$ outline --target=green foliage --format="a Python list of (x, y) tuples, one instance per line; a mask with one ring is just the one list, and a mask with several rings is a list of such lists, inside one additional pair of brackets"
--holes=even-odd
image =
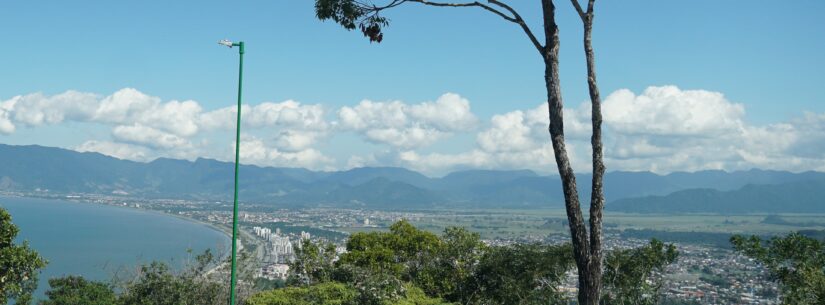
[(262, 292), (255, 295), (248, 299), (246, 304), (251, 305), (345, 305), (354, 304), (357, 294), (356, 290), (348, 285), (332, 282), (328, 282), (315, 285), (303, 287), (291, 287)]
[(122, 292), (118, 299), (121, 304), (138, 305), (193, 305), (224, 304), (228, 298), (228, 285), (222, 281), (212, 281), (206, 276), (207, 268), (217, 262), (209, 250), (200, 255), (196, 256), (195, 264), (179, 273), (173, 272), (165, 263), (153, 262), (140, 268), (140, 272), (130, 281), (122, 285)]
[(449, 303), (441, 299), (437, 298), (432, 298), (426, 295), (424, 291), (417, 287), (411, 285), (407, 285), (406, 290), (405, 297), (396, 301), (392, 302), (386, 302), (380, 305), (453, 305), (453, 303)]
[[(220, 262), (208, 250), (195, 257), (194, 261), (181, 271), (173, 271), (164, 263), (154, 262), (140, 267), (139, 272), (125, 281), (115, 280), (113, 285), (89, 281), (81, 277), (72, 276), (50, 280), (51, 289), (45, 293), (49, 298), (42, 305), (82, 304), (97, 305), (225, 305), (229, 297), (229, 287), (226, 273), (217, 272), (217, 279), (208, 270)], [(253, 280), (241, 269), (238, 285), (238, 304), (242, 304), (249, 294)], [(259, 284), (268, 287), (283, 285), (283, 281), (279, 282), (272, 281)], [(245, 255), (241, 255), (240, 260), (244, 262), (249, 258)]]
[(348, 30), (352, 30), (358, 27), (365, 36), (369, 38), (371, 42), (381, 42), (383, 38), (382, 27), (389, 25), (389, 20), (378, 15), (379, 11), (383, 9), (375, 6), (366, 4), (362, 1), (350, 0), (316, 0), (315, 8), (316, 10), (316, 17), (322, 20), (331, 19)]
[(320, 245), (307, 240), (303, 240), (300, 247), (296, 247), (295, 252), (295, 260), (290, 265), (290, 270), (297, 278), (300, 283), (305, 285), (309, 285), (317, 283), (331, 281), (333, 269), (333, 263), (336, 256), (335, 245), (329, 243)]
[(362, 305), (375, 305), (392, 304), (406, 297), (408, 287), (403, 282), (393, 275), (385, 273), (359, 273), (353, 284), (358, 292), (357, 304)]
[[(347, 242), (348, 252), (332, 265), (333, 256), (324, 257), (324, 253), (331, 253), (332, 249), (321, 251), (322, 247), (306, 241), (295, 265), (301, 274), (317, 274), (309, 277), (313, 283), (334, 281), (346, 284), (356, 291), (355, 303), (363, 305), (401, 304), (418, 296), (426, 296), (433, 302), (455, 302), (461, 304), (517, 305), (544, 304), (564, 304), (568, 301), (558, 288), (574, 265), (571, 245), (518, 244), (507, 246), (486, 246), (477, 234), (462, 228), (448, 227), (442, 236), (419, 230), (405, 220), (391, 225), (389, 232), (355, 233)], [(660, 271), (677, 258), (676, 248), (654, 239), (649, 245), (636, 249), (612, 251), (606, 258), (605, 282), (606, 288), (605, 304), (655, 304), (661, 284), (652, 277), (654, 271)], [(332, 268), (332, 272), (317, 269)]]
[(270, 290), (273, 289), (282, 288), (286, 286), (286, 282), (282, 279), (278, 279), (270, 280), (266, 278), (261, 277), (254, 280), (253, 290), (258, 291)]
[(662, 271), (668, 265), (674, 262), (678, 256), (675, 246), (671, 244), (667, 245), (658, 240), (654, 239), (647, 245), (639, 248), (616, 250), (609, 252), (605, 258), (603, 282), (604, 288), (603, 303), (611, 305), (650, 305), (657, 304), (659, 297), (659, 292), (662, 282), (652, 279), (653, 271)]
[(731, 238), (731, 242), (737, 251), (756, 260), (768, 269), (773, 279), (781, 284), (783, 304), (805, 305), (812, 304), (825, 304), (825, 242), (806, 237), (798, 233), (793, 233), (783, 237), (775, 237), (766, 242), (755, 236), (746, 237), (738, 235)]
[(291, 287), (279, 289), (258, 293), (247, 300), (247, 305), (374, 305), (451, 305), (439, 299), (429, 297), (419, 288), (412, 286), (405, 287), (405, 295), (400, 296), (396, 299), (379, 301), (366, 299), (362, 295), (357, 289), (350, 285), (336, 282), (327, 282), (315, 285), (300, 287)]
[(441, 238), (442, 245), (434, 256), (426, 261), (422, 271), (417, 274), (415, 283), (430, 295), (440, 296), (450, 300), (459, 300), (468, 299), (473, 292), (468, 290), (468, 285), (462, 284), (469, 282), (475, 274), (476, 268), (483, 254), (487, 251), (488, 247), (482, 242), (478, 233), (471, 232), (464, 228), (448, 227)]
[(29, 304), (31, 300), (31, 294), (37, 287), (39, 270), (44, 267), (47, 263), (37, 252), (29, 248), (28, 243), (15, 244), (14, 240), (19, 232), (19, 230), (12, 222), (11, 215), (4, 209), (0, 208), (0, 301), (6, 302), (9, 299), (15, 299), (17, 304)]
[(417, 229), (407, 221), (400, 221), (391, 225), (389, 232), (354, 233), (347, 241), (347, 251), (333, 266), (334, 247), (327, 245), (325, 249), (311, 242), (304, 242), (302, 249), (296, 253), (297, 259), (293, 264), (294, 278), (307, 279), (296, 281), (301, 284), (321, 283), (334, 280), (348, 284), (357, 291), (357, 304), (376, 305), (397, 302), (419, 294), (434, 296), (437, 304), (439, 297), (459, 298), (461, 285), (471, 276), (484, 247), (478, 234), (463, 229), (451, 228), (446, 231), (443, 239), (432, 233)]
[(475, 291), (461, 303), (513, 305), (544, 304), (564, 304), (563, 296), (556, 288), (565, 278), (565, 274), (573, 265), (572, 248), (569, 244), (561, 245), (526, 244), (517, 244), (509, 246), (491, 247), (482, 257), (467, 291)]
[(386, 273), (406, 281), (412, 281), (423, 268), (427, 260), (433, 257), (442, 247), (442, 242), (435, 234), (417, 229), (407, 221), (400, 221), (393, 224), (390, 228), (390, 232), (380, 232), (358, 233), (352, 235), (346, 244), (348, 252), (342, 255), (339, 261), (339, 265), (351, 265), (357, 268), (362, 268), (374, 273)]
[(40, 305), (74, 305), (78, 304), (91, 305), (107, 305), (116, 304), (116, 296), (111, 286), (103, 283), (85, 280), (83, 277), (75, 276), (66, 276), (68, 277), (49, 279), (50, 290), (46, 292), (47, 300), (40, 302)]
[(403, 299), (407, 295), (408, 287), (405, 283), (420, 284), (426, 287), (433, 287), (432, 268), (432, 261), (444, 247), (444, 243), (437, 235), (417, 229), (407, 221), (400, 221), (391, 225), (389, 232), (354, 233), (347, 242), (347, 248), (348, 252), (342, 255), (336, 264), (335, 279), (343, 282), (350, 283), (358, 292), (358, 304), (378, 305)]
[(222, 296), (219, 284), (187, 276), (177, 276), (171, 272), (167, 265), (157, 262), (152, 263), (141, 267), (140, 275), (132, 283), (128, 284), (126, 289), (120, 297), (120, 301), (125, 304), (148, 305), (221, 304), (226, 301)]

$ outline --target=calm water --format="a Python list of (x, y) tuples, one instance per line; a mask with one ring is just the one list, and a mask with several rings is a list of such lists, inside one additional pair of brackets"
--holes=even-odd
[(52, 200), (0, 197), (0, 206), (9, 211), (15, 224), (21, 229), (17, 240), (28, 240), (31, 246), (50, 262), (41, 275), (37, 296), (42, 297), (48, 285), (47, 279), (67, 275), (81, 275), (91, 279), (109, 281), (115, 272), (124, 268), (132, 270), (141, 263), (161, 260), (180, 267), (188, 257), (187, 248), (199, 252), (209, 248), (219, 252), (227, 249), (230, 240), (222, 233), (205, 225), (158, 213), (103, 205)]

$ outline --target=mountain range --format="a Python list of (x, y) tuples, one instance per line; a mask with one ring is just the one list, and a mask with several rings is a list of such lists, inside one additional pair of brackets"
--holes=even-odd
[[(299, 168), (265, 167), (242, 165), (240, 169), (240, 197), (242, 201), (296, 207), (336, 207), (390, 209), (457, 208), (563, 208), (563, 195), (558, 176), (541, 175), (529, 170), (471, 170), (454, 172), (441, 177), (429, 177), (411, 170), (395, 167), (366, 167), (340, 171), (315, 171)], [(192, 161), (161, 158), (147, 163), (123, 160), (97, 153), (76, 151), (42, 146), (16, 146), (0, 144), (0, 191), (46, 191), (54, 193), (73, 193), (126, 194), (137, 197), (224, 200), (232, 199), (234, 164), (203, 158)], [(825, 212), (825, 172), (795, 172), (755, 170), (733, 172), (717, 171), (679, 172), (663, 175), (647, 172), (608, 172), (604, 181), (608, 210), (641, 213), (684, 213)], [(589, 202), (590, 174), (581, 174), (577, 176), (583, 204)]]

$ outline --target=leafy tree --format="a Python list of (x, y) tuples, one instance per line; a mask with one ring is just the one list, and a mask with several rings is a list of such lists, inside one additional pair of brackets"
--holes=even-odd
[(430, 295), (442, 297), (448, 300), (456, 301), (469, 298), (473, 291), (468, 291), (466, 283), (472, 279), (481, 258), (488, 248), (482, 241), (478, 233), (468, 231), (466, 228), (448, 227), (441, 238), (442, 244), (435, 256), (428, 260), (416, 278), (416, 284)]
[(407, 294), (408, 287), (397, 277), (388, 273), (378, 272), (371, 272), (367, 273), (359, 272), (352, 283), (358, 292), (358, 296), (355, 302), (361, 305), (373, 305), (392, 304), (405, 297)]
[(116, 304), (117, 298), (113, 290), (111, 285), (99, 282), (85, 280), (83, 277), (77, 276), (66, 276), (68, 277), (49, 279), (50, 290), (45, 293), (49, 300), (40, 302), (40, 305), (75, 305), (79, 304), (90, 305), (109, 305)]
[[(347, 243), (349, 251), (333, 264), (334, 255), (321, 259), (323, 252), (332, 253), (333, 249), (322, 251), (318, 245), (305, 241), (303, 249), (307, 251), (296, 260), (295, 266), (316, 266), (308, 273), (325, 275), (314, 277), (313, 283), (340, 282), (355, 290), (355, 303), (365, 305), (401, 304), (402, 300), (409, 300), (420, 294), (425, 295), (435, 302), (454, 302), (462, 304), (514, 305), (547, 304), (564, 304), (568, 301), (558, 288), (574, 264), (573, 247), (569, 245), (520, 244), (490, 247), (481, 242), (480, 236), (463, 228), (448, 227), (442, 236), (419, 230), (404, 220), (392, 225), (389, 232), (358, 233), (351, 236)], [(611, 251), (606, 259), (604, 305), (641, 304), (655, 304), (661, 284), (653, 275), (654, 271), (660, 271), (678, 257), (675, 247), (654, 239), (642, 248)]]
[(384, 38), (382, 29), (389, 25), (389, 19), (381, 15), (386, 10), (394, 8), (406, 3), (414, 3), (437, 7), (469, 7), (480, 8), (520, 27), (542, 59), (545, 71), (544, 75), (550, 123), (548, 128), (563, 189), (575, 260), (579, 275), (579, 293), (578, 300), (581, 305), (594, 305), (599, 304), (602, 274), (602, 253), (601, 246), (602, 212), (604, 204), (603, 179), (605, 168), (603, 162), (601, 128), (602, 121), (600, 96), (596, 79), (594, 53), (591, 41), (594, 16), (594, 0), (589, 0), (586, 9), (581, 7), (578, 0), (571, 0), (584, 25), (584, 48), (587, 66), (587, 79), (592, 107), (591, 117), (593, 134), (591, 138), (593, 174), (592, 176), (589, 226), (591, 230), (589, 234), (582, 215), (575, 176), (569, 160), (564, 137), (563, 114), (563, 105), (558, 68), (559, 64), (559, 30), (555, 18), (555, 4), (553, 0), (541, 0), (544, 36), (544, 44), (540, 41), (520, 14), (511, 6), (499, 0), (450, 2), (419, 0), (386, 0), (380, 5), (367, 0), (315, 0), (316, 17), (322, 20), (332, 20), (348, 30), (358, 29), (372, 42), (381, 42)]
[(363, 268), (376, 273), (387, 273), (406, 281), (413, 281), (424, 267), (429, 259), (435, 256), (442, 246), (442, 242), (435, 234), (417, 229), (408, 222), (402, 220), (391, 225), (390, 232), (374, 232), (353, 234), (348, 240), (346, 245), (348, 252), (341, 256), (339, 265), (351, 265), (358, 268)]
[(27, 242), (16, 244), (14, 240), (19, 232), (18, 226), (13, 225), (11, 215), (4, 209), (0, 208), (0, 300), (5, 303), (8, 299), (15, 299), (16, 304), (29, 304), (31, 301), (31, 294), (37, 287), (39, 270), (44, 267), (47, 263), (37, 252), (30, 248)]
[(572, 247), (568, 244), (562, 245), (522, 244), (507, 246), (492, 247), (482, 256), (472, 281), (468, 283), (467, 291), (475, 292), (461, 303), (480, 304), (514, 305), (551, 304), (564, 304), (563, 295), (556, 289), (565, 278), (565, 274), (573, 265)]
[(334, 270), (333, 265), (336, 256), (335, 245), (330, 243), (324, 244), (317, 244), (309, 240), (303, 240), (300, 247), (295, 248), (295, 259), (290, 265), (290, 273), (294, 274), (300, 283), (306, 285), (330, 281)]
[(291, 287), (279, 289), (258, 293), (247, 300), (246, 304), (251, 305), (345, 305), (354, 304), (358, 292), (353, 288), (345, 284), (333, 282), (328, 282), (315, 285), (303, 287)]
[[(195, 264), (178, 273), (173, 272), (166, 263), (154, 262), (141, 266), (139, 273), (131, 280), (123, 284), (122, 292), (119, 298), (119, 303), (133, 305), (192, 305), (225, 304), (228, 299), (229, 288), (223, 279), (219, 281), (210, 280), (207, 274), (209, 267), (215, 264), (216, 260), (209, 250), (196, 257)], [(248, 292), (244, 292), (243, 283), (252, 281), (239, 281), (243, 293), (239, 293), (239, 299), (243, 300)], [(241, 255), (242, 262), (249, 258)]]
[(409, 285), (406, 286), (404, 295), (392, 300), (385, 300), (379, 301), (371, 300), (361, 294), (357, 289), (350, 285), (336, 282), (327, 282), (314, 285), (299, 287), (291, 287), (262, 292), (255, 295), (248, 299), (246, 304), (251, 305), (374, 305), (451, 305), (439, 299), (429, 297), (419, 288)]
[(652, 277), (654, 271), (662, 271), (668, 265), (676, 261), (678, 254), (674, 245), (666, 245), (658, 240), (654, 239), (647, 245), (639, 248), (614, 250), (608, 253), (605, 260), (604, 283), (604, 294), (601, 301), (607, 305), (651, 305), (658, 304), (661, 281), (655, 281)]
[(406, 221), (402, 220), (391, 225), (389, 232), (354, 233), (347, 241), (347, 248), (348, 252), (342, 255), (336, 264), (335, 279), (352, 284), (359, 292), (359, 304), (382, 304), (389, 301), (397, 301), (406, 295), (408, 286), (404, 283), (422, 284), (429, 288), (434, 287), (431, 266), (431, 262), (443, 248), (443, 243), (439, 237), (432, 233), (420, 230)]
[(774, 237), (766, 241), (756, 236), (745, 237), (737, 234), (730, 239), (736, 251), (754, 259), (768, 269), (772, 278), (781, 284), (783, 304), (806, 305), (825, 304), (825, 242), (810, 238), (797, 233), (793, 233), (783, 237)]
[(404, 298), (394, 301), (390, 303), (385, 302), (385, 303), (381, 305), (458, 305), (453, 303), (448, 303), (442, 299), (436, 298), (432, 298), (426, 295), (423, 290), (417, 287), (409, 284), (406, 288), (406, 292)]

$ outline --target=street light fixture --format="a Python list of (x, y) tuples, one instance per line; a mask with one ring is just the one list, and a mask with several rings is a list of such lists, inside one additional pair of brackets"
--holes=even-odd
[(240, 60), (239, 65), (238, 97), (237, 100), (237, 118), (235, 151), (234, 184), (233, 214), (232, 225), (232, 243), (231, 266), (231, 271), (230, 296), (229, 305), (235, 305), (236, 266), (237, 241), (238, 229), (237, 223), (238, 205), (238, 188), (239, 166), (240, 133), (241, 125), (242, 86), (243, 66), (244, 42), (242, 41), (235, 43), (225, 39), (217, 43), (231, 48), (235, 46), (239, 47)]

